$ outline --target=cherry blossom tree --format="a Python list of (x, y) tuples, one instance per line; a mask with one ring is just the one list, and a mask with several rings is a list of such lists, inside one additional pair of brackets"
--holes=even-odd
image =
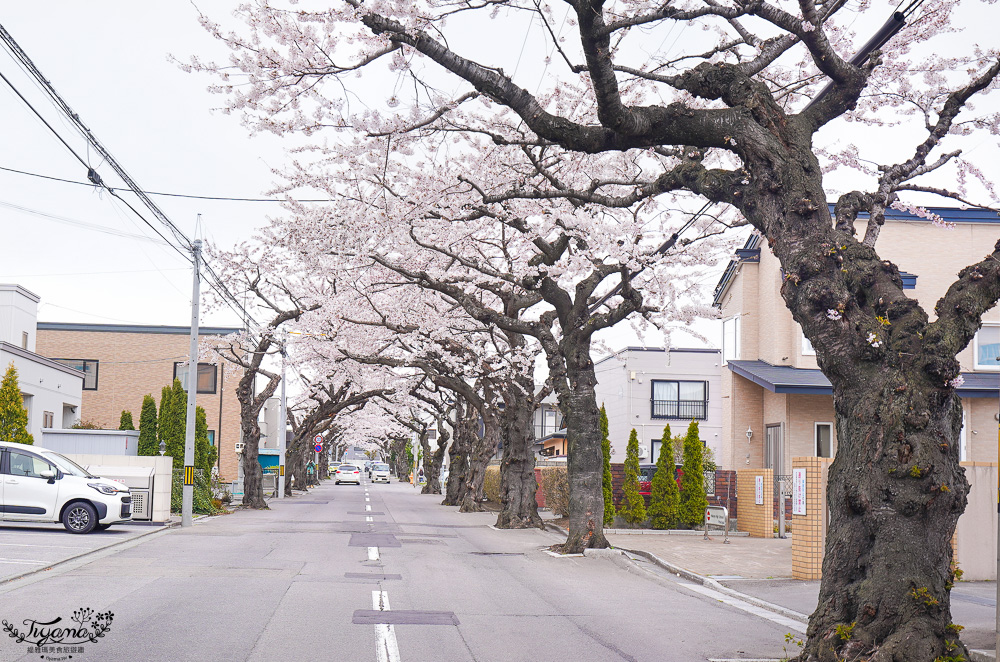
[[(912, 3), (892, 19), (903, 27), (879, 48), (851, 57), (889, 11), (868, 2), (732, 0), (675, 3), (587, 0), (456, 3), (344, 0), (318, 12), (258, 0), (243, 7), (244, 32), (224, 32), (206, 18), (205, 25), (233, 48), (230, 67), (200, 66), (223, 74), (218, 88), (253, 129), (314, 135), (329, 128), (353, 137), (322, 142), (306, 157), (337, 158), (391, 171), (394, 155), (406, 160), (414, 182), (445, 163), (463, 169), (460, 180), (481, 197), (443, 215), (466, 223), (484, 207), (501, 206), (509, 229), (524, 221), (541, 263), (553, 267), (566, 250), (615, 234), (591, 225), (587, 234), (534, 226), (543, 208), (527, 211), (521, 203), (557, 199), (597, 218), (602, 210), (629, 209), (685, 196), (736, 210), (764, 236), (783, 267), (782, 297), (817, 352), (818, 364), (832, 383), (840, 444), (830, 475), (830, 524), (819, 606), (812, 616), (802, 659), (930, 660), (969, 655), (950, 625), (951, 540), (969, 488), (959, 463), (958, 352), (965, 348), (1000, 295), (1000, 247), (984, 247), (985, 259), (962, 270), (932, 312), (905, 295), (897, 266), (880, 258), (875, 248), (886, 208), (913, 208), (916, 193), (996, 205), (993, 186), (962, 148), (970, 138), (998, 135), (1000, 120), (987, 103), (970, 103), (997, 89), (998, 51), (956, 36), (961, 1), (934, 0)], [(602, 294), (587, 276), (557, 295), (564, 271), (529, 274), (506, 270), (528, 290), (552, 295), (552, 317), (512, 324), (485, 310), (475, 314), (526, 334), (546, 320), (562, 334), (541, 340), (571, 433), (570, 466), (575, 494), (587, 493), (591, 473), (599, 489), (598, 454), (573, 425), (597, 430), (596, 417), (581, 401), (589, 386), (589, 339), (595, 327), (644, 309), (643, 291), (623, 275), (612, 307), (589, 313)], [(386, 206), (372, 213), (394, 217), (407, 199), (428, 210), (427, 187), (399, 192), (400, 177), (385, 178)], [(528, 76), (495, 45), (523, 42), (547, 57)], [(468, 290), (411, 265), (396, 264), (401, 274), (464, 300)], [(485, 164), (500, 152), (509, 163), (518, 149), (537, 167), (512, 180)], [(661, 52), (671, 29), (700, 35), (668, 54)], [(836, 196), (829, 172), (851, 168), (849, 187)], [(312, 185), (305, 161), (289, 177), (289, 186)], [(568, 543), (603, 544), (599, 528), (593, 528)], [(867, 124), (878, 125), (880, 140), (854, 142)], [(863, 237), (854, 236), (859, 213), (869, 213)], [(522, 15), (534, 22), (534, 39), (524, 38)], [(600, 506), (570, 516), (600, 519)], [(852, 627), (850, 638), (838, 637), (838, 626)], [(372, 102), (358, 110), (359, 96)]]

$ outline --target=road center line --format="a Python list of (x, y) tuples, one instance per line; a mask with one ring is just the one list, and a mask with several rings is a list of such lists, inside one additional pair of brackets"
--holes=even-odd
[(365, 508), (366, 511), (371, 511), (371, 505), (366, 505)]
[(378, 561), (380, 557), (379, 555), (379, 551), (378, 547), (368, 547), (368, 561)]
[(373, 517), (369, 516), (366, 517), (366, 522), (373, 522)]
[[(377, 662), (400, 662), (400, 657), (393, 625), (383, 624), (375, 624)], [(372, 609), (380, 611), (390, 611), (387, 591), (372, 591)]]

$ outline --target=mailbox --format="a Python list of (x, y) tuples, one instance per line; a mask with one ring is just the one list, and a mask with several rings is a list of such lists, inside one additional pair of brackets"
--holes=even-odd
[(108, 466), (90, 465), (85, 468), (94, 475), (119, 482), (123, 484), (130, 489), (132, 501), (132, 519), (137, 520), (152, 520), (152, 496), (154, 473), (154, 467), (130, 466)]

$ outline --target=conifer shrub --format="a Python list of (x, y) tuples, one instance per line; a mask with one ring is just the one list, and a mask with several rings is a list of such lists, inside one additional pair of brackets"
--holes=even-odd
[(157, 420), (157, 411), (155, 401), (151, 394), (146, 394), (143, 399), (140, 416), (140, 432), (137, 451), (138, 455), (147, 456), (151, 456), (158, 455)]
[(682, 524), (690, 528), (697, 528), (703, 524), (707, 504), (707, 500), (704, 483), (704, 468), (703, 461), (704, 445), (699, 437), (699, 430), (697, 421), (691, 420), (684, 442), (683, 461), (680, 501), (680, 519)]
[(0, 440), (5, 441), (30, 445), (34, 443), (33, 436), (27, 431), (28, 419), (28, 412), (24, 406), (18, 383), (18, 373), (12, 361), (0, 383)]
[(609, 426), (607, 414), (603, 403), (600, 410), (600, 428), (602, 435), (603, 470), (602, 482), (604, 503), (604, 516), (603, 521), (605, 526), (609, 526), (613, 523), (615, 515), (615, 508), (613, 498), (613, 477), (610, 464), (611, 449), (611, 445), (609, 437)]
[(667, 425), (662, 434), (660, 451), (657, 461), (657, 469), (651, 482), (651, 500), (649, 512), (653, 529), (667, 529), (675, 527), (679, 518), (680, 495), (675, 477), (675, 458), (673, 442), (669, 425)]
[(119, 430), (123, 431), (130, 430), (135, 430), (131, 411), (125, 410), (121, 411), (120, 419)]
[(639, 492), (639, 473), (638, 440), (636, 430), (632, 429), (627, 446), (624, 467), (623, 495), (618, 514), (626, 523), (634, 525), (643, 522), (648, 518), (643, 497)]

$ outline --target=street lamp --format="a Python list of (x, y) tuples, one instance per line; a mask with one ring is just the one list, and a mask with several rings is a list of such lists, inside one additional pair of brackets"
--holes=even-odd
[(166, 449), (166, 445), (164, 441), (159, 442), (159, 451), (162, 457), (165, 453)]

